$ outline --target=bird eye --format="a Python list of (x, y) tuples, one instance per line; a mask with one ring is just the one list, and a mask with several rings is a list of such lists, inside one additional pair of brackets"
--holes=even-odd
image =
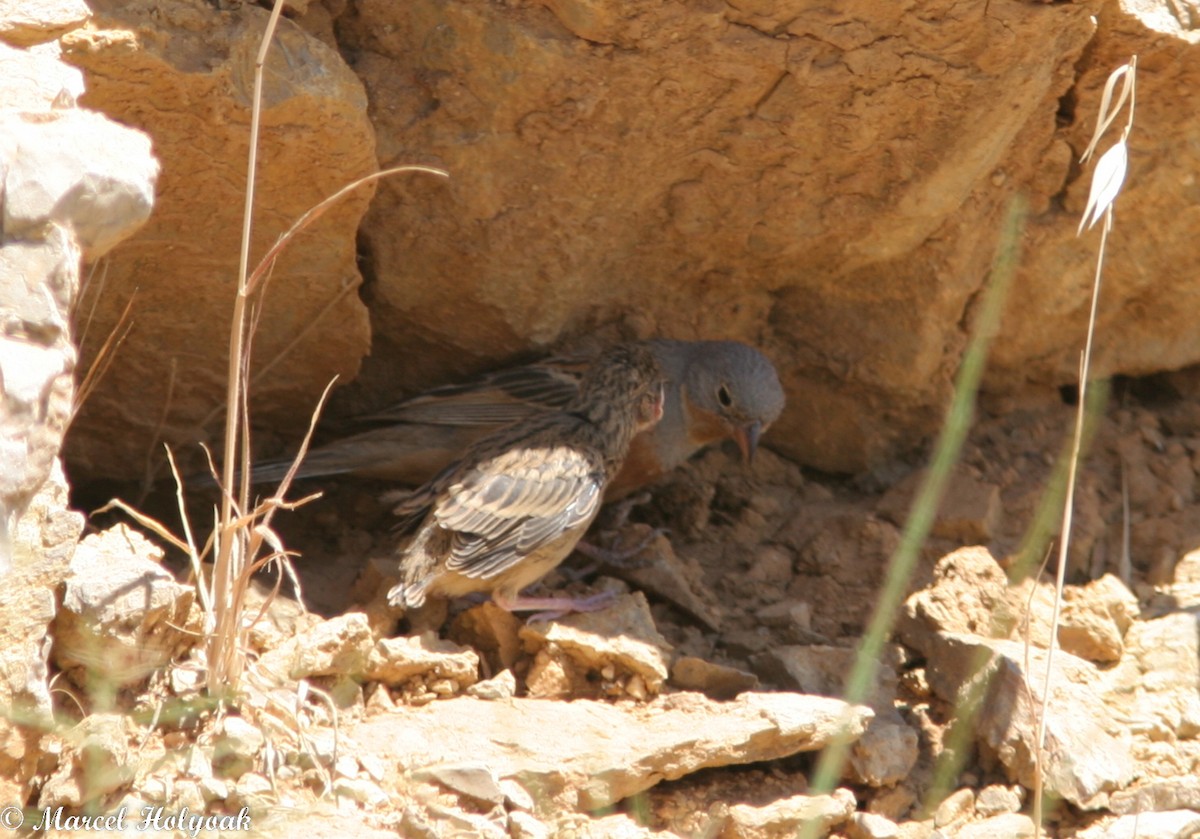
[(721, 385), (717, 392), (717, 397), (719, 402), (723, 407), (728, 408), (732, 406), (733, 400), (731, 395), (728, 389), (725, 385)]

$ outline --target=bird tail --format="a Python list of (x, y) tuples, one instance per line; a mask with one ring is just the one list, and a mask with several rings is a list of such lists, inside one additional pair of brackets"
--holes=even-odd
[(402, 582), (392, 587), (388, 593), (388, 603), (395, 608), (416, 609), (424, 605), (426, 598), (426, 590), (429, 580), (423, 580), (413, 583)]

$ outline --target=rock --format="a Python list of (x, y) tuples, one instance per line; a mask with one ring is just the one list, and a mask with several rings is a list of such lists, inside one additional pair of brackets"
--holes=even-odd
[(250, 807), (252, 809), (265, 808), (271, 803), (274, 793), (270, 780), (262, 775), (254, 773), (247, 773), (236, 782), (234, 801), (240, 806)]
[(861, 738), (853, 745), (850, 755), (850, 766), (854, 778), (869, 786), (880, 787), (891, 786), (910, 776), (919, 756), (919, 740), (917, 732), (902, 720), (896, 711), (889, 709), (871, 720)]
[(333, 792), (335, 796), (343, 796), (360, 804), (378, 808), (388, 803), (389, 797), (376, 783), (364, 778), (336, 778), (333, 783)]
[[(238, 262), (254, 63), (268, 11), (251, 4), (222, 7), (200, 4), (163, 5), (149, 0), (94, 4), (92, 24), (62, 37), (63, 57), (83, 71), (88, 90), (82, 101), (91, 109), (148, 134), (162, 165), (164, 188), (154, 213), (141, 231), (107, 259), (103, 290), (91, 312), (90, 334), (109, 336), (130, 298), (138, 329), (73, 422), (69, 455), (74, 477), (140, 478), (146, 461), (145, 439), (166, 440), (182, 455), (198, 455), (197, 439), (220, 437), (212, 407), (224, 402), (228, 326)], [(327, 196), (378, 167), (364, 89), (339, 54), (285, 18), (279, 24), (266, 60), (251, 266), (293, 222)], [(255, 361), (272, 364), (269, 379), (255, 387), (254, 422), (273, 429), (305, 429), (318, 395), (335, 374), (351, 379), (371, 343), (366, 311), (355, 291), (362, 280), (356, 265), (355, 231), (373, 191), (369, 187), (355, 190), (297, 237), (276, 260), (255, 337)], [(92, 206), (96, 227), (116, 214), (102, 203)], [(86, 370), (101, 342), (82, 347), (81, 363)], [(96, 144), (68, 139), (61, 148), (90, 150)], [(125, 167), (131, 175), (143, 171), (131, 161)]]
[(793, 576), (793, 558), (791, 553), (783, 547), (775, 545), (765, 545), (760, 548), (747, 573), (749, 579), (769, 585), (786, 586), (791, 580)]
[(927, 656), (935, 641), (933, 634), (938, 632), (972, 634), (987, 637), (1002, 637), (1007, 634), (1007, 627), (997, 626), (995, 618), (998, 608), (1006, 598), (1007, 578), (1002, 568), (984, 547), (961, 548), (941, 559), (935, 565), (932, 584), (909, 597), (897, 625), (897, 634), (910, 646)]
[(259, 753), (265, 745), (265, 737), (260, 729), (242, 717), (226, 716), (220, 721), (214, 751), (214, 768), (222, 777), (233, 780), (239, 779), (259, 763)]
[(781, 693), (749, 694), (727, 703), (715, 703), (693, 693), (661, 697), (645, 705), (617, 705), (581, 699), (568, 703), (533, 698), (490, 703), (466, 696), (374, 716), (352, 725), (347, 733), (365, 754), (385, 755), (401, 773), (443, 764), (456, 754), (488, 767), (498, 778), (515, 780), (528, 790), (537, 790), (538, 807), (595, 810), (658, 784), (709, 767), (764, 761), (822, 747), (844, 719), (851, 737), (859, 736), (871, 714), (868, 709), (848, 706), (838, 700)]
[(1017, 786), (1009, 787), (997, 784), (993, 784), (983, 788), (978, 792), (975, 802), (975, 812), (982, 816), (988, 817), (1005, 813), (1016, 813), (1022, 808), (1022, 788)]
[[(624, 580), (636, 589), (650, 594), (675, 606), (685, 613), (695, 618), (712, 631), (719, 631), (721, 624), (721, 608), (714, 603), (711, 594), (702, 589), (697, 591), (694, 585), (703, 579), (697, 571), (679, 558), (666, 534), (653, 535), (638, 554), (621, 564), (601, 563), (603, 573)], [(654, 533), (647, 524), (633, 524), (622, 529), (620, 543), (613, 547), (618, 550), (628, 549), (645, 542)]]
[(120, 524), (107, 531), (87, 537), (79, 545), (72, 560), (63, 595), (62, 609), (54, 621), (53, 660), (77, 685), (123, 687), (139, 684), (198, 641), (199, 617), (190, 615), (195, 595), (194, 588), (180, 584), (160, 565), (164, 552), (127, 525)]
[(1191, 612), (1175, 612), (1156, 619), (1135, 623), (1125, 638), (1128, 662), (1109, 675), (1115, 701), (1128, 706), (1124, 712), (1152, 739), (1165, 738), (1187, 740), (1200, 736), (1200, 696), (1195, 688), (1200, 682), (1200, 616)]
[(936, 827), (941, 828), (947, 827), (970, 818), (974, 814), (975, 796), (974, 791), (968, 788), (963, 788), (953, 792), (940, 803), (934, 813), (934, 823)]
[(1119, 660), (1124, 650), (1123, 638), (1139, 613), (1137, 599), (1119, 579), (1109, 573), (1081, 587), (1069, 586), (1064, 591), (1064, 601), (1057, 638), (1065, 651), (1104, 665)]
[(92, 14), (84, 0), (48, 0), (44, 2), (30, 3), (19, 0), (0, 0), (0, 40), (15, 45), (30, 45), (52, 41), (64, 33), (83, 25)]
[[(939, 648), (930, 652), (932, 685), (939, 696), (952, 702), (971, 683), (987, 679), (982, 705), (983, 713), (976, 724), (977, 739), (994, 752), (1011, 777), (1027, 788), (1033, 786), (1033, 748), (1039, 717), (1030, 697), (1042, 683), (1045, 670), (1045, 652), (1016, 642), (988, 640), (970, 636), (941, 634)], [(1127, 737), (1114, 734), (1121, 729), (1111, 717), (1094, 666), (1061, 650), (1055, 654), (1051, 696), (1047, 703), (1045, 788), (1086, 810), (1105, 805), (1107, 793), (1126, 787), (1134, 775), (1134, 765)], [(1034, 672), (1025, 672), (1027, 655)]]
[(433, 780), (449, 790), (466, 796), (487, 807), (502, 803), (507, 796), (501, 788), (498, 780), (488, 767), (479, 764), (463, 763), (461, 764), (450, 764), (428, 767), (413, 773), (413, 777), (418, 780)]
[(1134, 787), (1113, 793), (1110, 797), (1110, 807), (1113, 812), (1120, 814), (1132, 814), (1181, 809), (1200, 810), (1200, 775), (1192, 774), (1166, 780), (1143, 782)]
[(846, 823), (855, 809), (855, 798), (849, 790), (841, 789), (832, 794), (816, 796), (798, 795), (760, 807), (743, 804), (735, 804), (729, 807), (728, 821), (720, 834), (721, 839), (782, 839), (796, 835), (802, 826), (815, 821), (817, 825), (815, 836), (824, 836), (833, 828)]
[(1200, 812), (1189, 810), (1171, 810), (1158, 812), (1144, 812), (1122, 816), (1110, 822), (1085, 829), (1078, 834), (1079, 839), (1188, 839), (1200, 834)]
[(85, 804), (95, 805), (106, 795), (119, 789), (134, 779), (137, 765), (130, 746), (131, 722), (121, 714), (107, 713), (92, 713), (64, 735), (69, 747), (42, 787), (38, 800), (38, 808), (57, 807), (78, 808)]
[[(894, 669), (888, 666), (879, 666), (870, 696), (866, 701), (876, 712), (863, 736), (853, 747), (850, 756), (850, 767), (858, 780), (871, 786), (890, 786), (907, 777), (918, 757), (918, 735), (893, 708), (897, 680)], [(763, 677), (774, 683), (806, 693), (837, 696), (843, 692), (846, 677), (853, 667), (856, 653), (852, 649), (820, 645), (775, 647), (753, 658), (754, 666)]]
[(552, 657), (565, 656), (581, 673), (599, 673), (608, 681), (621, 677), (639, 677), (651, 694), (658, 693), (667, 677), (671, 646), (657, 631), (644, 595), (638, 592), (617, 597), (611, 606), (599, 611), (572, 615), (549, 622), (533, 621), (521, 629), (520, 636), (528, 652), (535, 653), (545, 648)]
[[(932, 536), (960, 544), (973, 545), (985, 545), (993, 539), (1002, 519), (1000, 487), (985, 480), (971, 467), (959, 463), (952, 472), (931, 530)], [(925, 472), (915, 472), (889, 490), (880, 502), (879, 514), (899, 526), (903, 525), (909, 514), (912, 502)]]
[[(537, 24), (509, 7), (423, 2), (404, 10), (372, 2), (339, 24), (346, 49), (371, 58), (357, 65), (379, 109), (382, 160), (415, 148), (434, 149), (455, 173), (453, 183), (412, 196), (405, 184), (385, 185), (362, 230), (378, 281), (376, 335), (369, 388), (388, 379), (410, 389), (432, 374), (398, 362), (427, 349), (433, 376), (446, 379), (476, 359), (504, 358), (575, 332), (586, 300), (588, 324), (624, 321), (647, 334), (747, 337), (771, 333), (789, 394), (803, 395), (806, 411), (788, 411), (771, 434), (788, 456), (827, 471), (854, 472), (935, 429), (962, 346), (960, 315), (981, 288), (967, 266), (989, 262), (998, 218), (1009, 190), (1032, 191), (1039, 214), (1069, 176), (1072, 154), (1062, 135), (1087, 137), (1081, 125), (1058, 128), (1053, 105), (1075, 84), (1093, 86), (1104, 73), (1087, 60), (1082, 79), (1072, 71), (1097, 27), (1079, 9), (1057, 6), (1046, 16), (1015, 5), (993, 20), (980, 9), (932, 31), (891, 7), (865, 6), (837, 11), (758, 4), (685, 11), (668, 3), (648, 3), (633, 14), (619, 4), (554, 1)], [(1053, 364), (1076, 356), (1059, 331), (1024, 323), (1020, 328), (1058, 349)], [(921, 126), (946, 125), (952, 148), (922, 135)], [(574, 279), (569, 287), (536, 277), (549, 265)], [(1065, 219), (1047, 222), (1056, 243), (1075, 230)], [(492, 259), (486, 269), (465, 256), (486, 248)], [(1019, 358), (1044, 370), (1053, 362), (1031, 353)], [(1082, 286), (1083, 267), (1072, 260), (1069, 275)], [(484, 233), (463, 219), (494, 219)], [(865, 329), (845, 329), (849, 317), (862, 318)], [(805, 280), (792, 272), (798, 258), (806, 267)], [(651, 231), (630, 217), (655, 219)], [(455, 329), (465, 318), (478, 328)]]
[(314, 676), (342, 675), (361, 676), (374, 666), (374, 641), (365, 615), (359, 612), (351, 612), (335, 618), (317, 622), (288, 640), (281, 646), (267, 651), (258, 661), (257, 670), (279, 685)]
[[(54, 707), (49, 688), (48, 660), (51, 647), (50, 625), (56, 610), (56, 592), (65, 576), (84, 520), (78, 513), (68, 511), (67, 486), (60, 466), (55, 460), (49, 478), (33, 496), (12, 533), (15, 550), (11, 572), (0, 571), (0, 673), (0, 707), (22, 708), (29, 726), (21, 726), (9, 715), (0, 714), (0, 795), (7, 795), (10, 800), (22, 800), (38, 772), (38, 762), (43, 729), (54, 726)], [(0, 531), (3, 527), (4, 512), (0, 512)], [(4, 550), (0, 533), (0, 554)]]
[(449, 637), (456, 643), (473, 648), (484, 656), (496, 671), (512, 669), (521, 653), (521, 642), (518, 634), (523, 622), (513, 614), (502, 609), (489, 600), (481, 605), (470, 608), (456, 617), (449, 631)]
[(509, 829), (512, 839), (550, 839), (551, 832), (549, 827), (527, 812), (516, 811), (509, 814)]
[(1034, 821), (1027, 815), (1016, 813), (1007, 813), (961, 826), (954, 835), (959, 839), (1022, 839), (1036, 835)]
[(429, 817), (432, 821), (431, 830), (412, 829), (415, 825), (410, 826), (408, 818), (415, 815), (411, 808), (405, 812), (405, 821), (401, 824), (407, 828), (401, 835), (432, 836), (468, 836), (483, 839), (508, 839), (508, 832), (502, 824), (486, 816), (467, 812), (458, 808), (434, 804), (427, 807)]
[(758, 678), (754, 675), (735, 668), (717, 664), (693, 656), (684, 656), (675, 661), (671, 668), (670, 683), (684, 690), (696, 691), (717, 700), (730, 699), (745, 691), (756, 690), (760, 687)]
[(492, 678), (470, 685), (465, 691), (467, 695), (486, 700), (502, 700), (512, 698), (516, 693), (516, 679), (512, 671), (506, 669)]
[(369, 668), (366, 673), (367, 678), (395, 686), (418, 679), (428, 683), (444, 680), (454, 682), (456, 690), (473, 684), (478, 679), (479, 657), (474, 651), (437, 638), (432, 632), (418, 636), (381, 639), (371, 651)]
[[(49, 117), (32, 118), (11, 113), (0, 117), (0, 126), (15, 154), (5, 167), (3, 217), (5, 236), (24, 239), (52, 222), (70, 231), (91, 259), (101, 257), (147, 222), (153, 205), (159, 165), (151, 152), (151, 138), (92, 111), (71, 108), (52, 111)], [(88, 144), (73, 142), (78, 136), (88, 136)]]
[(672, 839), (672, 833), (655, 831), (640, 824), (624, 812), (605, 816), (601, 818), (587, 820), (579, 825), (571, 824), (569, 819), (559, 819), (557, 836), (576, 836), (582, 839)]
[(885, 817), (877, 814), (866, 812), (854, 812), (846, 831), (849, 839), (895, 839), (898, 835), (898, 827), (896, 823)]

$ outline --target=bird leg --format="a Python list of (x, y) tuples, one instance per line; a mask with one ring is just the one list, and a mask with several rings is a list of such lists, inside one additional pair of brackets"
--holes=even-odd
[(551, 620), (573, 612), (588, 612), (601, 610), (609, 605), (617, 596), (612, 592), (604, 592), (584, 598), (556, 597), (527, 597), (519, 595), (509, 595), (496, 590), (493, 594), (493, 601), (501, 608), (508, 612), (525, 611), (538, 611), (528, 620)]
[(638, 568), (647, 565), (648, 561), (632, 562), (636, 558), (660, 536), (668, 534), (669, 530), (665, 528), (656, 528), (630, 548), (603, 548), (597, 545), (581, 541), (575, 545), (575, 550), (594, 562), (576, 572), (581, 575), (593, 573), (604, 565), (614, 566), (620, 568)]

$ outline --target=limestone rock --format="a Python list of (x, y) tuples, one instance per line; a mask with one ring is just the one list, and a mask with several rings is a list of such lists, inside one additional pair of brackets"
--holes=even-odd
[(479, 658), (476, 652), (437, 638), (431, 632), (418, 636), (381, 639), (371, 651), (369, 667), (366, 672), (367, 678), (391, 685), (398, 685), (419, 677), (428, 682), (447, 680), (454, 684), (453, 693), (472, 684), (478, 679)]
[(317, 621), (278, 647), (268, 650), (257, 662), (256, 669), (274, 683), (283, 684), (312, 676), (340, 675), (361, 676), (367, 671), (369, 658), (375, 643), (370, 631), (365, 614), (352, 612), (326, 621)]
[(23, 2), (19, 0), (0, 0), (0, 41), (18, 45), (30, 45), (52, 40), (64, 33), (83, 25), (92, 14), (84, 0), (43, 0), (39, 2)]
[(671, 667), (670, 676), (671, 684), (682, 689), (700, 692), (714, 699), (730, 699), (745, 691), (755, 690), (759, 688), (759, 680), (754, 674), (745, 672), (736, 668), (717, 664), (692, 656), (684, 656), (675, 661)]
[(1141, 783), (1131, 788), (1113, 793), (1110, 797), (1110, 806), (1113, 812), (1120, 814), (1132, 814), (1181, 809), (1200, 810), (1200, 775), (1192, 774), (1169, 779)]
[(1018, 813), (1007, 813), (964, 825), (954, 834), (957, 839), (1024, 839), (1035, 836), (1035, 825), (1029, 816)]
[(1189, 810), (1172, 810), (1156, 812), (1145, 812), (1122, 816), (1108, 823), (1089, 828), (1078, 833), (1080, 839), (1152, 839), (1188, 839), (1200, 833), (1200, 812)]
[(1010, 787), (994, 784), (983, 788), (978, 792), (975, 802), (975, 809), (977, 813), (985, 817), (1008, 813), (1015, 813), (1021, 809), (1023, 789), (1018, 786)]
[[(1101, 692), (1100, 676), (1092, 664), (1061, 651), (1055, 654), (1052, 692), (1047, 705), (1045, 788), (1086, 810), (1107, 805), (1107, 794), (1129, 785), (1136, 771), (1127, 735), (1121, 733)], [(984, 680), (983, 714), (976, 724), (978, 741), (994, 752), (1013, 779), (1031, 788), (1034, 770), (1033, 757), (1039, 718), (1032, 699), (1042, 682), (1045, 669), (1045, 653), (1016, 642), (987, 640), (975, 636), (941, 635), (941, 648), (929, 654), (942, 672), (930, 681), (937, 693), (951, 702), (971, 683)], [(1024, 671), (1027, 653), (1033, 673)]]
[(196, 643), (199, 621), (189, 618), (196, 593), (192, 587), (177, 583), (173, 575), (161, 566), (163, 551), (127, 525), (120, 524), (107, 531), (85, 538), (76, 549), (64, 590), (62, 609), (55, 620), (53, 660), (77, 685), (124, 687), (138, 684)]
[(493, 772), (485, 765), (470, 763), (447, 764), (425, 768), (415, 773), (413, 777), (419, 780), (433, 779), (444, 787), (488, 806), (494, 806), (503, 802), (506, 796)]
[(259, 754), (265, 743), (265, 736), (259, 728), (247, 720), (236, 716), (227, 716), (221, 720), (214, 746), (214, 758), (215, 768), (223, 778), (237, 780), (256, 766), (259, 761)]
[[(0, 127), (14, 152), (4, 174), (3, 222), (6, 236), (25, 237), (52, 221), (70, 230), (89, 258), (97, 259), (139, 229), (150, 217), (159, 165), (151, 153), (150, 138), (92, 111), (70, 108), (53, 111), (50, 118), (6, 114)], [(75, 142), (77, 137), (88, 137), (88, 143)]]
[(512, 698), (516, 693), (516, 679), (512, 671), (506, 669), (490, 679), (477, 682), (469, 686), (466, 690), (467, 695), (486, 700), (500, 700)]
[(997, 608), (1006, 596), (1007, 579), (1003, 570), (987, 550), (981, 547), (971, 547), (958, 550), (940, 559), (935, 566), (933, 583), (911, 596), (906, 603), (896, 630), (908, 645), (927, 655), (932, 644), (936, 643), (933, 632), (967, 633), (990, 637), (1007, 634), (1006, 629), (996, 625)]
[(665, 780), (678, 778), (703, 768), (761, 761), (822, 747), (842, 723), (848, 725), (851, 738), (860, 735), (871, 711), (832, 699), (785, 694), (750, 694), (728, 703), (715, 703), (693, 693), (663, 696), (645, 705), (619, 705), (583, 700), (568, 703), (536, 699), (491, 702), (462, 697), (374, 716), (352, 726), (348, 734), (365, 754), (385, 755), (401, 773), (446, 763), (452, 755), (485, 765), (500, 779), (512, 779), (536, 793), (537, 806), (590, 810), (604, 807)]
[(131, 722), (121, 714), (93, 713), (86, 717), (76, 726), (65, 733), (66, 747), (60, 760), (42, 787), (38, 800), (39, 808), (63, 806), (76, 809), (85, 803), (95, 804), (103, 796), (120, 788), (133, 779), (136, 765), (130, 744)]
[[(222, 8), (197, 0), (163, 4), (149, 0), (93, 0), (93, 23), (62, 37), (64, 58), (83, 71), (88, 90), (79, 103), (148, 134), (161, 163), (161, 195), (149, 222), (106, 261), (103, 294), (92, 294), (84, 304), (93, 312), (89, 335), (99, 336), (81, 348), (81, 363), (86, 367), (129, 303), (137, 328), (121, 348), (121, 357), (74, 420), (68, 452), (75, 476), (139, 477), (146, 461), (145, 440), (160, 439), (175, 444), (181, 455), (197, 455), (196, 441), (219, 433), (218, 407), (224, 403), (227, 342), (238, 262), (254, 64), (268, 11), (250, 3)], [(298, 236), (274, 264), (255, 340), (253, 375), (271, 362), (270, 375), (257, 381), (252, 408), (255, 421), (276, 429), (303, 429), (319, 394), (334, 374), (352, 378), (369, 345), (365, 310), (355, 291), (361, 281), (355, 258), (355, 230), (372, 192), (370, 187), (355, 191)], [(377, 168), (363, 88), (339, 54), (286, 19), (281, 20), (266, 61), (251, 267), (294, 221), (336, 190)]]
[(729, 808), (728, 820), (720, 835), (721, 839), (779, 839), (796, 836), (800, 828), (810, 822), (817, 822), (817, 836), (824, 836), (833, 828), (846, 823), (855, 809), (855, 798), (849, 790), (841, 789), (830, 795), (813, 796), (799, 795), (759, 807), (745, 804), (735, 804)]
[(579, 673), (597, 673), (610, 682), (616, 679), (640, 679), (649, 693), (658, 693), (667, 677), (671, 646), (657, 631), (644, 595), (638, 592), (618, 597), (610, 607), (593, 612), (575, 614), (553, 621), (527, 623), (519, 633), (529, 653), (545, 649), (553, 656), (565, 656)]
[(854, 812), (846, 831), (849, 839), (895, 839), (898, 835), (898, 827), (896, 823), (885, 817), (874, 813), (864, 812)]

